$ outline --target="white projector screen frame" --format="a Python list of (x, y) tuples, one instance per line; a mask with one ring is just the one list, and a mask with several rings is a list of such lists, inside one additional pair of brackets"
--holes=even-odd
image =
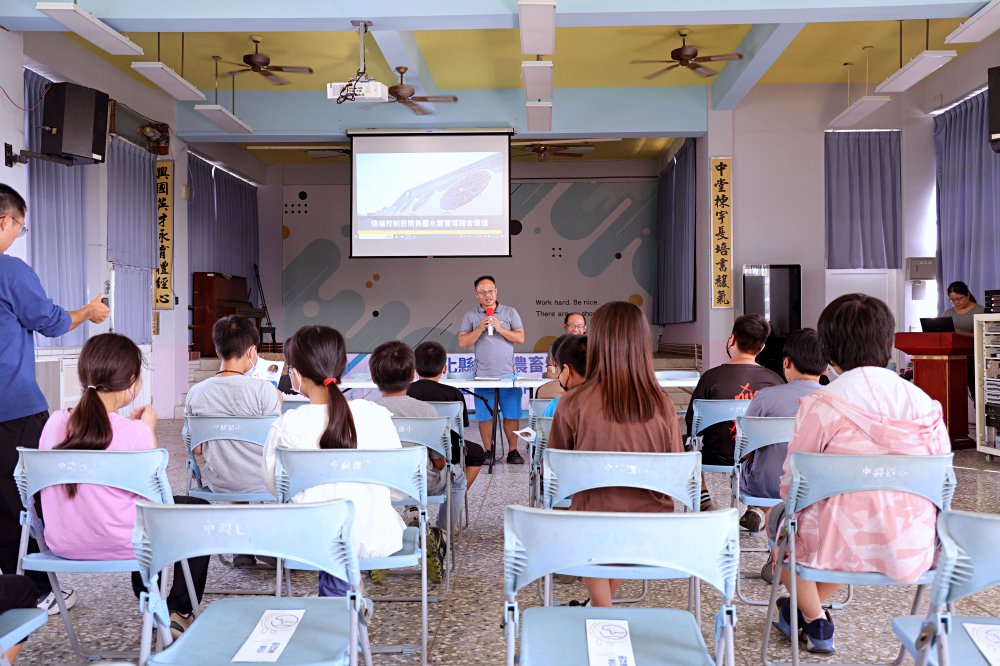
[(357, 258), (426, 257), (511, 257), (510, 216), (510, 132), (456, 133), (359, 133), (351, 133), (351, 202), (350, 257)]

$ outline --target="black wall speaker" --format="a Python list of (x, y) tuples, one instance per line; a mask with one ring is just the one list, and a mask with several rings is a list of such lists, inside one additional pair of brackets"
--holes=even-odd
[(1000, 66), (988, 69), (988, 111), (990, 142), (991, 148), (996, 152), (1000, 153)]
[(69, 160), (76, 164), (90, 164), (104, 162), (107, 142), (109, 96), (103, 92), (70, 83), (57, 83), (52, 85), (45, 96), (43, 110), (43, 127), (41, 131), (41, 153), (58, 156)]

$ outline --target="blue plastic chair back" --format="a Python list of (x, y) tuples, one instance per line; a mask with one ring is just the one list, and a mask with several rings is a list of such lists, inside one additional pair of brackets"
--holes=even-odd
[(895, 491), (915, 494), (934, 503), (939, 510), (949, 509), (954, 490), (955, 476), (952, 464), (953, 454), (936, 456), (880, 455), (852, 455), (794, 452), (789, 461), (791, 480), (786, 499), (786, 511), (790, 516), (817, 502), (839, 494), (863, 491)]
[(427, 491), (426, 476), (427, 454), (421, 447), (406, 447), (399, 449), (307, 449), (289, 449), (278, 447), (275, 451), (275, 485), (278, 502), (283, 504), (302, 491), (324, 484), (343, 482), (380, 484), (401, 492), (422, 506), (427, 505)]
[(731, 600), (735, 592), (739, 558), (738, 514), (735, 509), (698, 513), (630, 513), (554, 511), (511, 505), (505, 509), (504, 537), (505, 595), (512, 602), (517, 592), (537, 579), (554, 572), (596, 565), (637, 565), (632, 572), (629, 567), (615, 567), (624, 577), (640, 579), (676, 578), (678, 570), (688, 576), (696, 576), (721, 591), (725, 600)]
[(735, 460), (739, 461), (745, 456), (763, 447), (775, 444), (786, 443), (790, 441), (795, 419), (794, 417), (762, 417), (740, 416), (736, 420)]
[[(37, 608), (13, 608), (0, 614), (0, 651), (5, 653), (47, 622), (47, 612)], [(5, 659), (0, 658), (0, 664), (10, 664)]]
[(701, 456), (700, 452), (660, 453), (581, 451), (545, 449), (543, 456), (545, 475), (543, 481), (542, 506), (547, 509), (578, 492), (597, 488), (626, 487), (646, 489), (663, 493), (679, 501), (692, 511), (700, 509), (701, 475)]
[(696, 380), (700, 378), (700, 373), (696, 370), (659, 370), (654, 372), (654, 375), (657, 380), (669, 380), (692, 379)]
[(349, 500), (335, 500), (327, 502), (292, 504), (245, 505), (160, 505), (138, 501), (133, 543), (143, 581), (153, 597), (159, 572), (174, 562), (199, 556), (223, 553), (242, 553), (294, 559), (331, 574), (355, 587), (361, 582), (358, 561), (350, 539), (354, 515), (353, 503)]
[(15, 471), (15, 477), (23, 505), (27, 510), (33, 507), (33, 496), (44, 488), (66, 484), (92, 484), (116, 488), (134, 493), (154, 502), (169, 504), (173, 499), (166, 473), (168, 453), (164, 448), (139, 451), (66, 450), (41, 450), (18, 447), (19, 458)]
[(215, 440), (232, 440), (251, 443), (263, 447), (265, 443), (272, 424), (275, 420), (276, 416), (254, 417), (197, 417), (189, 416), (185, 417), (187, 432), (187, 439), (189, 451), (201, 444)]
[(717, 400), (696, 399), (692, 401), (693, 416), (690, 436), (699, 436), (703, 430), (713, 425), (729, 421), (734, 421), (737, 417), (745, 415), (750, 401), (733, 399)]
[(464, 402), (456, 401), (425, 401), (434, 408), (438, 415), (448, 418), (451, 430), (458, 434), (460, 437), (464, 437), (464, 422), (463, 418), (464, 412)]
[(534, 430), (537, 430), (537, 420), (545, 411), (553, 399), (529, 399), (529, 427)]
[(393, 416), (392, 421), (397, 430), (401, 442), (416, 444), (434, 451), (444, 457), (447, 461), (451, 460), (450, 450), (451, 446), (449, 418), (440, 416), (434, 417), (397, 417)]
[(305, 405), (309, 404), (309, 402), (304, 400), (290, 400), (287, 394), (282, 401), (281, 412), (283, 414), (287, 412)]
[(538, 467), (541, 463), (543, 454), (546, 449), (552, 423), (554, 417), (543, 417), (539, 416), (535, 418), (534, 429), (536, 433), (536, 438), (532, 450), (532, 457), (533, 455), (532, 465)]
[(931, 598), (933, 607), (939, 608), (962, 599), (984, 589), (1000, 584), (1000, 569), (996, 565), (997, 554), (1000, 550), (1000, 515), (955, 511), (943, 511), (938, 518), (938, 535), (941, 545), (941, 553), (936, 568), (936, 575)]

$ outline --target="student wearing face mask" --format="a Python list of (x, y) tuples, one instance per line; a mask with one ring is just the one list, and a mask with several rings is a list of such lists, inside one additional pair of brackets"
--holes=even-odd
[[(561, 337), (559, 344), (555, 348), (556, 365), (558, 370), (558, 381), (563, 391), (567, 392), (586, 381), (586, 369), (587, 335), (566, 335)], [(562, 395), (558, 395), (550, 402), (542, 414), (542, 417), (553, 417)]]
[[(259, 417), (280, 415), (282, 401), (280, 392), (269, 382), (246, 375), (256, 366), (259, 335), (252, 321), (236, 315), (220, 318), (213, 327), (213, 340), (217, 354), (221, 361), (221, 368), (215, 375), (191, 387), (186, 398), (184, 416), (207, 417)], [(260, 473), (262, 448), (251, 443), (225, 440), (218, 440), (196, 448), (194, 453), (205, 456), (201, 466), (203, 483), (215, 493), (247, 493), (268, 492)], [(255, 564), (254, 556), (238, 555), (234, 559), (235, 566), (251, 566)]]
[[(151, 405), (135, 407), (129, 419), (116, 413), (133, 402), (141, 387), (142, 354), (134, 342), (122, 335), (107, 333), (90, 338), (82, 348), (78, 363), (78, 372), (83, 391), (76, 408), (55, 412), (46, 423), (40, 437), (39, 450), (64, 449), (122, 451), (149, 450), (157, 447), (155, 432), (157, 417)], [(136, 514), (136, 495), (125, 490), (90, 484), (72, 484), (42, 489), (41, 496), (46, 545), (58, 556), (81, 560), (134, 559), (132, 539)], [(192, 604), (181, 569), (177, 564), (167, 602), (171, 615), (171, 630), (176, 638), (193, 621)], [(205, 586), (209, 557), (190, 558), (189, 565), (197, 596), (201, 598)], [(204, 500), (183, 496), (174, 496), (174, 503), (207, 504)], [(136, 595), (145, 590), (138, 573), (132, 573), (132, 585)]]

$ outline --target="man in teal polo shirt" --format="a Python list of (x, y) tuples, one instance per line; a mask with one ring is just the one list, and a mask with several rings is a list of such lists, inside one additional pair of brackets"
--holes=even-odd
[[(521, 318), (515, 308), (499, 303), (495, 278), (486, 274), (476, 279), (474, 285), (478, 307), (465, 313), (462, 320), (458, 341), (462, 348), (475, 348), (475, 377), (480, 378), (510, 378), (514, 373), (514, 345), (524, 343), (525, 335)], [(515, 388), (499, 389), (500, 410), (503, 414), (503, 430), (508, 440), (509, 450), (506, 460), (510, 464), (523, 464), (524, 460), (517, 450), (517, 438), (513, 433), (519, 429), (522, 390)], [(479, 419), (479, 427), (487, 457), (490, 456), (494, 418)], [(476, 410), (477, 416), (485, 403), (493, 404), (494, 389), (478, 389)], [(488, 316), (488, 310), (493, 310), (492, 316)]]

